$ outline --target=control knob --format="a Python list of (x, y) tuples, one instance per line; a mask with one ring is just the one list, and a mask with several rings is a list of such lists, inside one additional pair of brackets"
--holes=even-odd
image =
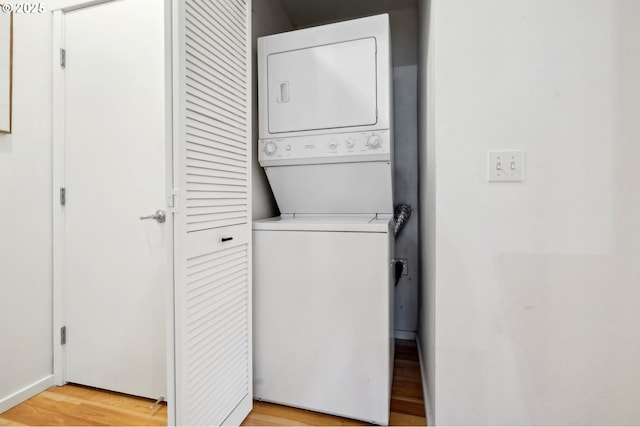
[(337, 144), (335, 141), (333, 141), (329, 144), (329, 148), (332, 150), (336, 150), (338, 145)]
[(345, 141), (345, 145), (348, 149), (352, 149), (354, 147), (355, 143), (353, 140), (354, 139), (348, 139)]
[(370, 148), (372, 149), (376, 149), (380, 147), (382, 145), (382, 141), (380, 137), (376, 135), (372, 135), (368, 140), (366, 145)]
[(266, 155), (269, 156), (273, 155), (276, 151), (277, 149), (277, 145), (276, 147), (275, 143), (270, 141), (266, 143), (263, 150)]

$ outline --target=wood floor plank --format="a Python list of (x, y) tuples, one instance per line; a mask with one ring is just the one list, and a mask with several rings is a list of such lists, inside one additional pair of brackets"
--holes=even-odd
[(166, 403), (161, 403), (151, 408), (152, 401), (149, 399), (85, 387), (74, 385), (67, 385), (63, 387), (57, 387), (51, 388), (43, 393), (47, 397), (76, 404), (77, 405), (88, 403), (97, 407), (116, 411), (136, 417), (143, 417), (147, 419), (147, 425), (166, 425), (167, 413)]
[(282, 420), (277, 417), (273, 417), (257, 413), (251, 413), (245, 419), (242, 424), (242, 426), (278, 426), (292, 425), (293, 421), (287, 420)]
[(396, 358), (395, 361), (395, 366), (410, 369), (420, 369), (420, 366), (418, 361), (411, 360), (405, 359), (400, 359)]
[(25, 424), (17, 423), (17, 422), (0, 417), (0, 426), (25, 426)]
[(389, 426), (426, 426), (427, 424), (426, 418), (395, 412), (391, 412), (390, 417)]
[(403, 388), (395, 386), (392, 393), (392, 397), (402, 397), (417, 398), (424, 402), (422, 390), (413, 388)]
[(394, 380), (394, 385), (402, 388), (406, 388), (417, 389), (422, 391), (422, 386), (420, 378), (411, 378), (395, 376), (393, 382)]
[[(282, 423), (282, 425), (301, 425), (324, 426), (362, 426), (370, 424), (345, 418), (314, 412), (302, 409), (273, 404), (265, 402), (255, 401), (253, 410), (249, 416), (250, 421), (257, 419), (271, 422)], [(242, 425), (247, 425), (244, 421)]]
[(153, 410), (149, 409), (152, 402), (150, 399), (119, 393), (112, 392), (74, 384), (68, 384), (62, 387), (52, 387), (45, 392), (54, 393), (59, 395), (78, 399), (81, 401), (89, 401), (93, 403), (100, 404), (125, 410), (131, 411), (137, 414), (147, 414), (151, 416), (157, 415), (166, 417), (166, 404), (160, 404), (155, 406)]
[(88, 403), (83, 403), (75, 406), (70, 412), (70, 414), (91, 423), (96, 421), (104, 425), (119, 426), (142, 426), (157, 425), (157, 423), (151, 418), (144, 416), (134, 415), (113, 409), (111, 409)]
[(18, 423), (25, 425), (97, 425), (152, 425), (156, 426), (165, 425), (167, 420), (166, 405), (159, 405), (152, 411), (148, 409), (152, 400), (80, 386), (67, 385), (63, 387), (53, 387), (2, 414), (3, 418), (10, 420), (14, 425)]
[(424, 405), (418, 402), (402, 399), (392, 398), (390, 407), (392, 412), (422, 417), (425, 417)]
[(396, 364), (394, 367), (394, 372), (393, 381), (405, 381), (408, 383), (421, 383), (421, 372), (419, 366), (408, 366), (400, 364)]
[[(76, 426), (89, 425), (86, 419), (80, 418), (69, 413), (75, 405), (49, 399), (40, 395), (38, 395), (3, 413), (2, 417), (22, 424), (40, 426), (46, 425), (57, 426)], [(96, 420), (89, 424), (98, 426), (105, 425), (109, 425)]]

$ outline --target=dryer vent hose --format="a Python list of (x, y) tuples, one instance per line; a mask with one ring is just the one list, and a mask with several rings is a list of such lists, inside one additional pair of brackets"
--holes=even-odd
[(398, 236), (400, 232), (411, 216), (412, 210), (411, 206), (405, 203), (401, 203), (396, 206), (394, 210), (394, 235)]

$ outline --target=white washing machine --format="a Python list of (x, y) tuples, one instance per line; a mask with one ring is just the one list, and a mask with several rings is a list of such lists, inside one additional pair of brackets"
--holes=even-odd
[(390, 266), (393, 248), (392, 230), (389, 216), (362, 215), (342, 216), (302, 216), (280, 217), (254, 222), (254, 396), (262, 400), (384, 425), (388, 424), (393, 362), (393, 285)]
[(391, 222), (393, 209), (390, 45), (388, 15), (380, 15), (260, 38), (258, 43), (259, 93), (259, 162), (264, 168), (281, 213), (279, 217), (254, 222), (253, 242), (254, 360), (254, 395), (257, 399), (388, 425), (393, 364), (393, 284), (390, 267), (394, 242)]

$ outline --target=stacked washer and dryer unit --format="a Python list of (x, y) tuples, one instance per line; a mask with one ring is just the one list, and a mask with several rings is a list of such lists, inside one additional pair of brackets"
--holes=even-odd
[(387, 425), (388, 421), (393, 364), (393, 283), (390, 265), (393, 256), (392, 137), (392, 87), (390, 41), (388, 14), (370, 17), (264, 37), (258, 40), (259, 102), (259, 162), (264, 168), (281, 213), (279, 217), (254, 222), (254, 394), (257, 399)]

